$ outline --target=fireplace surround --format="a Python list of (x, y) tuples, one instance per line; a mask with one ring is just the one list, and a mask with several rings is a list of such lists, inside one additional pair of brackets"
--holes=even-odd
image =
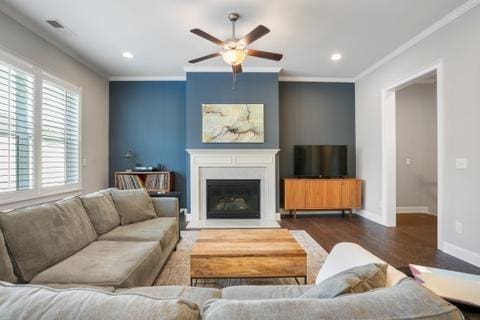
[[(276, 155), (279, 149), (187, 149), (190, 160), (190, 209), (186, 217), (188, 222), (187, 229), (208, 228), (280, 228), (278, 221), (281, 217), (277, 211), (277, 180)], [(207, 180), (260, 180), (260, 206), (260, 218), (234, 218), (230, 219), (212, 218), (207, 218)]]

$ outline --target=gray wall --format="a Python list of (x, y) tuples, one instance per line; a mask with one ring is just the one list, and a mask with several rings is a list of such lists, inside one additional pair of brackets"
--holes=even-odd
[[(83, 192), (89, 192), (101, 189), (108, 185), (108, 80), (104, 78), (30, 31), (20, 24), (6, 15), (0, 12), (0, 48), (30, 63), (39, 67), (48, 73), (82, 88), (82, 134), (81, 138), (83, 157), (87, 164), (82, 167), (82, 176)], [(0, 210), (9, 208), (23, 206), (66, 196), (64, 194), (51, 197), (0, 206)]]
[[(396, 119), (397, 141), (397, 207), (427, 207), (430, 213), (437, 213), (437, 121), (436, 84), (413, 84), (396, 92)], [(410, 164), (406, 162), (410, 159)]]
[[(278, 73), (242, 73), (237, 76), (237, 82), (234, 89), (232, 89), (232, 73), (187, 73), (186, 98), (186, 126), (187, 130), (186, 143), (187, 148), (231, 149), (236, 148), (279, 148), (279, 110)], [(265, 143), (238, 143), (234, 144), (228, 143), (202, 143), (202, 123), (201, 106), (206, 103), (255, 103), (264, 104), (264, 117)]]
[[(357, 176), (365, 180), (365, 191), (364, 212), (373, 219), (382, 220), (382, 171), (382, 90), (401, 80), (406, 78), (435, 63), (442, 62), (442, 72), (439, 76), (439, 95), (443, 102), (443, 111), (439, 132), (444, 140), (443, 153), (439, 155), (444, 165), (440, 170), (444, 176), (443, 196), (440, 200), (444, 211), (439, 213), (439, 233), (443, 239), (439, 246), (444, 251), (480, 266), (480, 239), (478, 231), (480, 224), (480, 210), (478, 205), (480, 173), (480, 150), (479, 146), (480, 128), (478, 121), (480, 117), (480, 65), (479, 61), (480, 51), (479, 31), (480, 27), (480, 6), (476, 6), (457, 20), (442, 28), (382, 66), (356, 82), (356, 126)], [(468, 169), (456, 169), (455, 158), (468, 158)], [(462, 233), (456, 233), (455, 222), (463, 223)]]
[(342, 83), (322, 83), (280, 82), (280, 172), (280, 177), (293, 176), (293, 146), (301, 144), (344, 144), (348, 145), (348, 170), (349, 176), (355, 176), (355, 116), (354, 85)]

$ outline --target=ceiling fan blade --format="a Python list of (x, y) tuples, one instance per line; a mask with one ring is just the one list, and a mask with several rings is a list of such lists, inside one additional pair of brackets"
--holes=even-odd
[(189, 63), (196, 63), (202, 61), (219, 56), (222, 54), (218, 52), (217, 53), (213, 53), (205, 56), (200, 57), (195, 59), (189, 60)]
[(200, 29), (196, 28), (189, 31), (199, 36), (216, 44), (220, 46), (224, 46), (225, 45), (224, 41), (221, 40), (215, 37)]
[(255, 28), (248, 34), (239, 41), (246, 45), (247, 45), (253, 42), (262, 37), (270, 32), (270, 30), (266, 27), (262, 25), (259, 25)]
[(238, 74), (243, 72), (242, 67), (242, 65), (240, 64), (236, 65), (232, 65), (232, 70), (234, 74)]
[(270, 52), (257, 50), (249, 49), (247, 51), (247, 55), (256, 57), (261, 58), (278, 61), (282, 59), (283, 55), (281, 54)]

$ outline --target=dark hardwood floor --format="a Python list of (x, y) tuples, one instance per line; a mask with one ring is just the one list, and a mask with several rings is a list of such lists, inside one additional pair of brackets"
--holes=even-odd
[(282, 216), (281, 227), (296, 230), (306, 230), (325, 250), (330, 251), (334, 245), (340, 242), (354, 242), (359, 244), (395, 267), (406, 267), (410, 263), (476, 274), (480, 274), (480, 268), (453, 257), (436, 249), (436, 216), (424, 214), (398, 214), (397, 219), (397, 227), (393, 228), (385, 227), (357, 215), (343, 217), (339, 215), (298, 215), (296, 220), (289, 216)]

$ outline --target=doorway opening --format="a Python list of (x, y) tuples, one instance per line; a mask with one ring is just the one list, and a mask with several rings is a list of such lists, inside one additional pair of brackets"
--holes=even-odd
[(441, 65), (437, 64), (421, 71), (397, 83), (382, 91), (383, 157), (383, 212), (384, 224), (392, 227), (397, 225), (397, 217), (402, 221), (418, 221), (407, 214), (415, 214), (424, 223), (435, 224), (437, 249), (441, 249), (442, 245), (441, 237), (442, 197), (442, 160), (443, 148), (441, 131), (442, 127), (441, 70)]

